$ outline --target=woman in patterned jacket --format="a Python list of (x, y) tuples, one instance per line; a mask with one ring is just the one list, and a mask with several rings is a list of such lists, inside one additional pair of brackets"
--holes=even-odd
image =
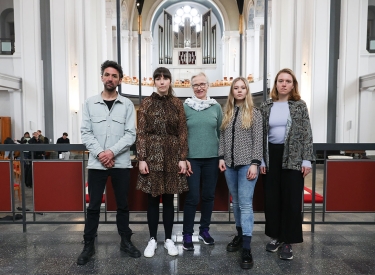
[(182, 103), (178, 98), (173, 95), (173, 90), (171, 84), (171, 73), (167, 68), (159, 67), (154, 71), (153, 78), (157, 91), (147, 98), (142, 101), (138, 114), (138, 118), (137, 139), (136, 144), (139, 163), (139, 175), (136, 188), (148, 194), (148, 204), (147, 217), (150, 235), (150, 239), (144, 253), (145, 258), (154, 256), (157, 245), (157, 229), (159, 221), (159, 210), (160, 196), (162, 196), (163, 208), (163, 221), (165, 233), (165, 238), (164, 247), (168, 250), (168, 254), (173, 256), (178, 255), (178, 251), (171, 238), (174, 216), (174, 194), (183, 192), (188, 190), (186, 175), (186, 159), (188, 150), (186, 118)]
[(301, 199), (304, 185), (304, 177), (311, 171), (311, 161), (314, 161), (312, 134), (308, 111), (305, 102), (301, 100), (298, 88), (298, 82), (292, 70), (288, 69), (281, 69), (276, 76), (271, 94), (272, 98), (262, 103), (260, 108), (263, 116), (264, 147), (264, 161), (261, 166), (261, 173), (266, 174), (264, 183), (265, 201), (265, 215), (266, 221), (265, 234), (272, 239), (266, 246), (266, 251), (275, 252), (282, 246), (279, 257), (285, 260), (293, 259), (291, 243), (303, 243), (302, 232)]
[(261, 163), (263, 154), (262, 119), (260, 111), (254, 107), (248, 82), (244, 77), (239, 77), (233, 80), (228, 98), (226, 103), (220, 136), (219, 151), (219, 170), (224, 171), (228, 187), (232, 197), (232, 204), (236, 227), (238, 234), (227, 246), (227, 252), (238, 251), (242, 243), (241, 267), (247, 269), (252, 267), (253, 262), (250, 245), (253, 231), (254, 218), (252, 205), (253, 195), (259, 171), (258, 167)]

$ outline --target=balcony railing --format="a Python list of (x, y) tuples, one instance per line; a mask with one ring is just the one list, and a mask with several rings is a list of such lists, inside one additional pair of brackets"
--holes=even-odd
[[(22, 224), (25, 233), (27, 224), (83, 224), (86, 218), (87, 196), (86, 184), (87, 178), (86, 168), (88, 153), (84, 145), (80, 144), (18, 145), (0, 145), (0, 152), (9, 151), (17, 151), (21, 152), (18, 160), (8, 160), (0, 159), (0, 213), (22, 214), (22, 220), (0, 221), (0, 223)], [(317, 156), (317, 162), (313, 164), (312, 174), (309, 179), (305, 181), (305, 186), (311, 188), (311, 203), (305, 203), (303, 194), (301, 194), (301, 214), (304, 218), (302, 223), (310, 226), (313, 233), (316, 225), (325, 224), (354, 224), (359, 225), (368, 224), (375, 225), (373, 217), (375, 206), (373, 198), (375, 191), (375, 158), (364, 155), (366, 151), (375, 151), (375, 143), (340, 143), (332, 144), (314, 143), (314, 150)], [(225, 177), (220, 172), (215, 197), (215, 205), (214, 214), (218, 213), (218, 218), (213, 217), (212, 224), (233, 223), (233, 211), (231, 207), (230, 196), (225, 181)], [(131, 170), (131, 180), (129, 194), (129, 208), (131, 212), (146, 213), (147, 205), (147, 194), (135, 189), (135, 184), (138, 173), (138, 168), (134, 166)], [(265, 224), (263, 212), (264, 208), (262, 176), (259, 176), (254, 193), (253, 206), (255, 217), (255, 224)], [(100, 223), (111, 224), (116, 222), (110, 218), (116, 207), (111, 184), (107, 184), (102, 211), (104, 218)], [(183, 206), (184, 194), (176, 196), (175, 207), (175, 223), (183, 223)], [(58, 221), (47, 216), (40, 219), (38, 213), (70, 213), (73, 217), (66, 220)], [(30, 196), (31, 190), (26, 189), (25, 180), (25, 168), (27, 164), (32, 170), (33, 177), (32, 200)], [(68, 160), (59, 160), (57, 151), (66, 151), (75, 152), (75, 157)], [(50, 153), (50, 159), (28, 159), (32, 152), (41, 152)], [(342, 159), (338, 156), (327, 158), (331, 155), (353, 155), (354, 159)], [(129, 222), (139, 224), (147, 223), (146, 218), (143, 220), (138, 218)], [(19, 184), (19, 197), (16, 191), (16, 184)], [(314, 199), (321, 193), (319, 203)], [(351, 213), (351, 219), (347, 219), (347, 213)], [(17, 210), (16, 204), (23, 206)], [(26, 190), (29, 194), (26, 202)], [(17, 175), (17, 164), (19, 171)], [(26, 154), (22, 152), (31, 152)], [(27, 207), (31, 208), (29, 212)]]

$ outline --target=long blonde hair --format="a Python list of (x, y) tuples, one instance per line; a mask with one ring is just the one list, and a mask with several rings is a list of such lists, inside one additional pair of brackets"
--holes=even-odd
[(230, 88), (230, 92), (228, 96), (224, 110), (224, 115), (221, 127), (222, 131), (227, 128), (231, 120), (234, 115), (235, 99), (233, 93), (235, 83), (241, 80), (244, 82), (247, 92), (244, 102), (241, 107), (242, 119), (242, 126), (244, 129), (248, 129), (251, 127), (253, 118), (253, 102), (248, 81), (243, 77), (237, 77), (232, 83)]

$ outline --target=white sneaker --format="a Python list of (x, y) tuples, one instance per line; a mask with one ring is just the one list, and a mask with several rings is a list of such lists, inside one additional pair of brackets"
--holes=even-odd
[(147, 257), (153, 257), (155, 253), (155, 251), (157, 248), (157, 244), (154, 238), (152, 237), (149, 241), (147, 246), (144, 251), (144, 256)]
[(178, 255), (178, 250), (175, 245), (173, 241), (170, 239), (166, 239), (168, 240), (165, 240), (164, 244), (164, 248), (167, 249), (169, 255), (174, 256)]

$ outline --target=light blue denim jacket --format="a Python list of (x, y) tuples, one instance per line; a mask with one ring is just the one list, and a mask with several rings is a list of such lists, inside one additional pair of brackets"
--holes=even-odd
[(97, 169), (106, 170), (97, 157), (100, 152), (109, 149), (114, 153), (115, 159), (115, 163), (114, 168), (131, 168), (130, 151), (130, 147), (135, 141), (136, 136), (135, 125), (135, 112), (133, 103), (127, 98), (120, 95), (119, 94), (110, 111), (104, 102), (100, 94), (87, 99), (84, 105), (82, 117), (81, 134), (82, 142), (90, 152), (87, 169)]

